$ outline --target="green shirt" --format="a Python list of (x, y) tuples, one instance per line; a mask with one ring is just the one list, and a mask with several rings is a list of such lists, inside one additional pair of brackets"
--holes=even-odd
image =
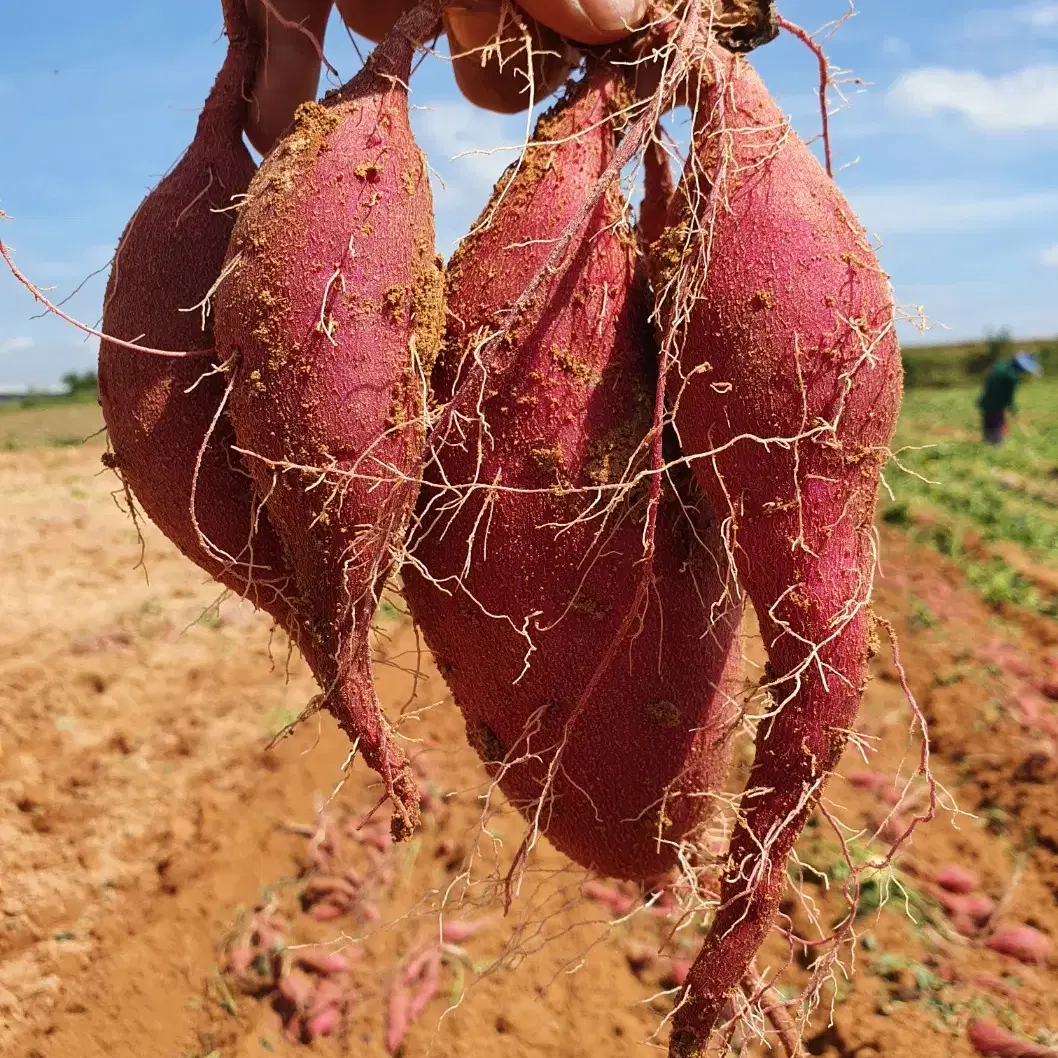
[(1008, 360), (999, 362), (993, 366), (986, 377), (983, 391), (978, 401), (978, 407), (985, 412), (995, 412), (1007, 410), (1015, 410), (1014, 397), (1016, 389), (1021, 379), (1021, 374), (1012, 361)]

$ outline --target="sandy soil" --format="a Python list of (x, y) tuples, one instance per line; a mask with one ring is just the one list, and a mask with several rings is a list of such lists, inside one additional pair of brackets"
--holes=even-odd
[[(543, 844), (506, 919), (502, 914), (502, 876), (523, 831), (519, 819), (502, 810), (479, 830), (486, 777), (466, 745), (459, 716), (405, 619), (393, 611), (380, 625), (375, 659), (382, 701), (402, 725), (431, 796), (424, 830), (410, 846), (375, 849), (354, 824), (378, 799), (362, 763), (341, 783), (347, 744), (328, 718), (313, 717), (271, 750), (267, 744), (308, 702), (315, 690), (305, 668), (262, 618), (218, 597), (214, 587), (148, 527), (142, 546), (111, 494), (114, 479), (98, 471), (99, 446), (0, 452), (0, 1049), (8, 1058), (246, 1058), (271, 1054), (384, 1055), (387, 1004), (414, 954), (438, 942), (438, 914), (481, 926), (464, 944), (446, 949), (439, 990), (407, 1034), (401, 1054), (414, 1056), (643, 1056), (661, 1053), (679, 958), (693, 952), (699, 933), (634, 905), (619, 922), (604, 904), (580, 894), (585, 876)], [(852, 978), (837, 974), (805, 1034), (810, 1054), (831, 1056), (973, 1055), (966, 1027), (976, 1017), (1048, 1044), (1058, 1043), (1058, 962), (1026, 965), (987, 946), (1004, 924), (1027, 924), (1058, 943), (1058, 814), (1054, 807), (1058, 630), (1053, 622), (991, 612), (960, 588), (956, 571), (888, 535), (877, 609), (895, 625), (912, 688), (931, 725), (933, 764), (945, 805), (902, 854), (897, 880), (867, 887)], [(345, 952), (351, 967), (339, 976), (345, 1016), (337, 1036), (310, 1044), (291, 1042), (283, 1033), (284, 1002), (271, 985), (316, 941)], [(861, 730), (879, 746), (872, 770), (907, 777), (917, 762), (909, 713), (890, 651), (882, 651), (869, 689)], [(801, 935), (842, 915), (840, 848), (819, 820), (801, 841), (802, 883), (785, 910)], [(829, 795), (858, 846), (884, 856), (886, 837), (868, 841), (886, 814), (884, 799), (862, 788), (864, 764), (851, 752)], [(930, 878), (950, 862), (973, 868), (995, 913), (976, 927), (956, 921), (927, 896)], [(228, 963), (257, 907), (272, 917), (286, 947), (276, 962), (233, 975)], [(793, 989), (804, 983), (811, 955), (776, 938), (761, 961)], [(364, 882), (355, 900), (320, 922), (320, 882), (349, 870)], [(772, 1035), (745, 1053), (767, 1054)]]

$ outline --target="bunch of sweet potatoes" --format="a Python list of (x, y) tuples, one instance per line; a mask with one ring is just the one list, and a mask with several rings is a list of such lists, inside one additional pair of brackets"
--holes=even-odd
[[(306, 654), (330, 709), (394, 800), (396, 837), (415, 829), (419, 795), (405, 754), (373, 691), (368, 632), (382, 590), (395, 571), (493, 781), (528, 821), (527, 849), (543, 833), (577, 862), (600, 872), (644, 881), (710, 858), (703, 836), (728, 777), (730, 740), (744, 718), (740, 638), (743, 601), (753, 603), (768, 655), (753, 763), (722, 864), (720, 906), (675, 1018), (672, 1054), (702, 1055), (718, 1017), (772, 926), (786, 882), (786, 859), (852, 731), (873, 649), (874, 494), (902, 396), (891, 292), (863, 230), (834, 183), (790, 127), (750, 65), (702, 28), (669, 35), (678, 57), (655, 90), (629, 84), (628, 63), (597, 53), (537, 129), (444, 273), (435, 252), (430, 180), (409, 126), (407, 89), (416, 48), (438, 28), (440, 1), (413, 8), (345, 88), (299, 110), (293, 126), (255, 172), (241, 141), (246, 92), (260, 49), (247, 32), (241, 0), (225, 0), (229, 54), (183, 161), (140, 207), (122, 238), (108, 292), (104, 342), (99, 355), (102, 399), (113, 450), (108, 457), (148, 516), (205, 571), (268, 611)], [(695, 106), (691, 152), (675, 190), (664, 152), (646, 136), (677, 95)], [(619, 184), (622, 167), (638, 154), (646, 157), (646, 199), (636, 226)], [(128, 348), (137, 341), (187, 354), (168, 358)]]

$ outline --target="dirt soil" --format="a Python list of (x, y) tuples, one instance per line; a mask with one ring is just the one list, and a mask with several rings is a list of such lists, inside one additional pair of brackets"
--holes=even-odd
[[(426, 1004), (398, 1047), (404, 1057), (645, 1056), (662, 1048), (681, 962), (701, 940), (695, 924), (643, 908), (641, 895), (614, 886), (581, 889), (586, 877), (542, 842), (505, 918), (502, 881), (524, 827), (501, 803), (480, 829), (487, 778), (466, 744), (461, 720), (405, 617), (387, 609), (376, 639), (376, 669), (381, 697), (414, 752), (426, 795), (424, 831), (409, 846), (389, 847), (373, 822), (356, 829), (379, 796), (361, 761), (341, 781), (348, 745), (329, 717), (312, 717), (272, 749), (267, 744), (313, 698), (313, 681), (264, 619), (218, 593), (149, 526), (142, 545), (114, 499), (95, 445), (0, 453), (0, 1053), (11, 1058), (244, 1058), (302, 1054), (382, 1056), (408, 982)], [(864, 876), (854, 965), (847, 948), (804, 1035), (810, 1054), (843, 1057), (973, 1055), (969, 1022), (983, 1019), (1049, 1048), (1058, 1042), (1058, 816), (1056, 800), (1058, 629), (1053, 621), (991, 611), (961, 587), (956, 570), (888, 534), (876, 608), (895, 626), (912, 691), (931, 726), (932, 767), (942, 790), (937, 816), (899, 853), (898, 872)], [(882, 649), (868, 691), (860, 732), (877, 750), (868, 765), (851, 749), (826, 803), (845, 823), (850, 856), (882, 858), (909, 814), (902, 805), (887, 823), (892, 779), (908, 782), (919, 762), (911, 718), (890, 649)], [(821, 936), (843, 916), (841, 845), (820, 816), (803, 837), (785, 924), (800, 937)], [(312, 1013), (292, 982), (320, 990), (324, 974), (298, 960), (317, 941), (347, 960), (329, 973), (340, 1017), (335, 1035), (294, 1043)], [(936, 903), (932, 879), (949, 863), (971, 868), (991, 906), (974, 921)], [(813, 949), (775, 937), (759, 963), (792, 992), (807, 980)], [(1032, 965), (989, 948), (1010, 924), (1032, 926), (1051, 947)], [(744, 1051), (764, 1055), (776, 1039), (769, 1033)], [(446, 945), (439, 948), (442, 905)]]

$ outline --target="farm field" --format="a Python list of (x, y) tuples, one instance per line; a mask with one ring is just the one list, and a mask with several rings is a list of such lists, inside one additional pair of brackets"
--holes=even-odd
[[(408, 846), (388, 847), (375, 827), (356, 828), (379, 798), (361, 763), (341, 782), (347, 743), (329, 718), (313, 716), (272, 746), (315, 694), (306, 669), (262, 618), (218, 592), (148, 525), (141, 540), (114, 498), (115, 479), (101, 469), (102, 438), (75, 445), (100, 425), (93, 405), (0, 412), (0, 1054), (12, 1058), (242, 1058), (386, 1054), (386, 1016), (396, 986), (420, 953), (437, 950), (441, 920), (477, 927), (465, 940), (449, 931), (437, 990), (400, 1045), (403, 1058), (639, 1056), (660, 1055), (680, 967), (701, 938), (694, 921), (644, 907), (644, 894), (591, 879), (541, 842), (507, 916), (502, 915), (503, 881), (524, 830), (518, 816), (499, 803), (481, 829), (488, 777), (467, 744), (459, 715), (396, 599), (383, 610), (374, 643), (380, 697), (414, 754), (427, 797), (424, 831)], [(1058, 441), (1045, 414), (1058, 405), (1058, 389), (1025, 386), (1020, 422), (997, 452), (979, 446), (972, 391), (910, 391), (898, 442), (943, 447), (901, 455), (905, 467), (941, 485), (893, 472), (880, 526), (883, 562), (875, 609), (894, 624), (911, 691), (931, 728), (931, 765), (940, 791), (935, 819), (919, 828), (890, 868), (862, 871), (855, 957), (845, 947), (805, 1035), (810, 1054), (832, 1058), (971, 1057), (971, 1024), (991, 1023), (1043, 1048), (1058, 1047), (1058, 749), (1058, 622), (1054, 618)], [(844, 919), (849, 866), (882, 860), (910, 814), (926, 808), (914, 724), (893, 654), (884, 644), (873, 666), (859, 733), (876, 750), (868, 765), (851, 749), (826, 801), (843, 822), (844, 849), (820, 814), (803, 836), (786, 915), (799, 936), (826, 934)], [(344, 1018), (336, 1036), (309, 1044), (290, 1039), (291, 989), (276, 991), (278, 975), (321, 987), (317, 944), (349, 963), (326, 980), (342, 989)], [(972, 869), (989, 911), (968, 922), (932, 880), (950, 864)], [(807, 983), (812, 950), (774, 939), (759, 962), (793, 990)], [(992, 947), (1014, 923), (1037, 930), (1050, 949), (1030, 964)], [(270, 964), (253, 945), (268, 928), (282, 956)], [(773, 1055), (774, 1033), (745, 1043), (747, 1056)], [(893, 814), (890, 794), (908, 785), (907, 798)], [(365, 883), (352, 900), (348, 871)]]
[(14, 451), (42, 446), (55, 447), (77, 446), (102, 429), (102, 418), (96, 401), (58, 402), (28, 408), (16, 407), (8, 408), (0, 407), (0, 451)]
[(956, 560), (969, 580), (987, 602), (994, 605), (1012, 603), (1058, 618), (1058, 421), (1058, 382), (1047, 378), (1022, 385), (1018, 395), (1019, 414), (1010, 421), (1007, 440), (997, 448), (981, 444), (975, 388), (909, 389), (894, 447), (903, 450), (898, 457), (907, 474), (891, 466), (886, 475), (893, 497), (881, 507), (887, 523), (904, 528), (917, 540)]

